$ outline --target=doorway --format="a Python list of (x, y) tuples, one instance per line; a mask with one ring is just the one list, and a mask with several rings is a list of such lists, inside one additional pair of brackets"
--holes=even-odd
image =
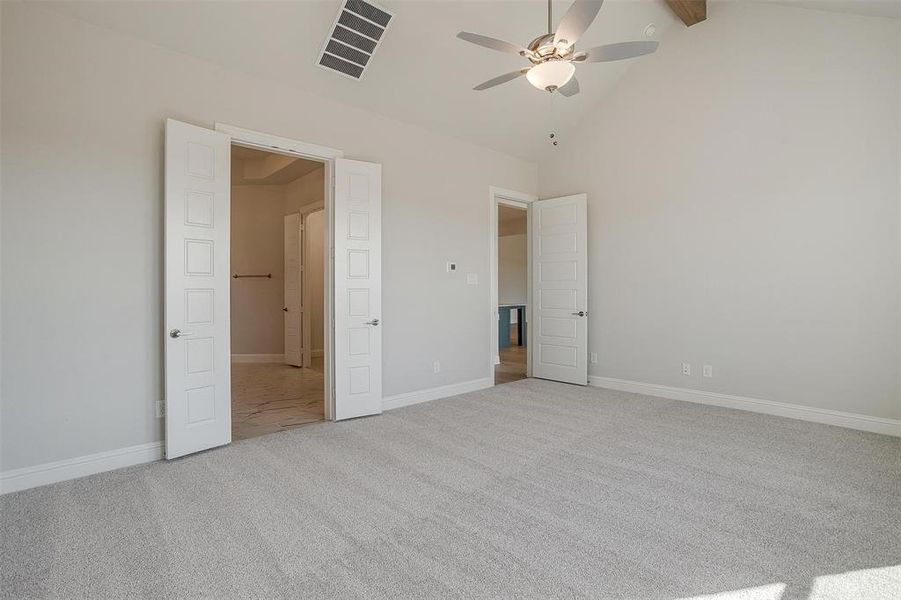
[[(341, 150), (220, 123), (213, 130), (168, 118), (165, 125), (164, 329), (165, 429), (165, 456), (169, 460), (232, 442), (232, 403), (231, 286), (238, 279), (272, 280), (274, 273), (268, 270), (246, 274), (261, 276), (244, 278), (231, 269), (231, 154), (233, 145), (272, 154), (262, 171), (248, 174), (256, 177), (286, 160), (299, 159), (324, 164), (324, 196), (325, 248), (323, 263), (325, 282), (323, 298), (325, 319), (323, 353), (324, 419), (341, 420), (382, 413), (381, 240), (381, 164), (345, 159)], [(255, 352), (248, 352), (247, 362), (272, 359), (254, 357)], [(283, 288), (281, 315), (285, 326), (285, 297)]]
[[(489, 237), (491, 278), (489, 343), (492, 379), (498, 384), (532, 377), (580, 385), (587, 385), (588, 341), (587, 196), (583, 194), (539, 200), (534, 196), (491, 186), (489, 190), (490, 224)], [(521, 296), (500, 296), (501, 245), (516, 246), (514, 242), (502, 242), (506, 234), (521, 231), (514, 223), (521, 217), (525, 212), (526, 290), (524, 304)], [(518, 275), (522, 272), (510, 261), (513, 274)], [(511, 213), (506, 209), (518, 209), (520, 213)]]
[(491, 186), (489, 190), (490, 309), (491, 319), (489, 329), (490, 374), (495, 385), (531, 377), (531, 354), (529, 340), (529, 323), (531, 319), (531, 271), (529, 267), (531, 260), (531, 203), (537, 200), (535, 196)]
[(525, 205), (510, 203), (498, 203), (497, 208), (497, 242), (498, 338), (498, 362), (494, 369), (495, 384), (510, 383), (527, 377), (528, 325), (526, 317), (529, 293), (528, 236), (528, 211)]
[(230, 263), (232, 440), (237, 440), (278, 432), (325, 419), (325, 318), (324, 314), (326, 225), (324, 214), (326, 187), (325, 166), (323, 162), (232, 144), (231, 151)]

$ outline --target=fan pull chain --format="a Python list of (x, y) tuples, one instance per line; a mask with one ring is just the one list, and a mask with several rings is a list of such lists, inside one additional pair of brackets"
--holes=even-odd
[(559, 93), (553, 92), (548, 94), (550, 105), (550, 121), (551, 129), (549, 135), (549, 140), (553, 148), (559, 147), (559, 133), (560, 121), (559, 117), (560, 109), (559, 111), (560, 105)]

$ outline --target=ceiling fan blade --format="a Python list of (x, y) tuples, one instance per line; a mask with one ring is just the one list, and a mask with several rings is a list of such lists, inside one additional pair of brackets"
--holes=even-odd
[(575, 95), (579, 93), (580, 89), (579, 83), (574, 75), (565, 85), (557, 89), (556, 91), (565, 97), (570, 97)]
[(567, 47), (572, 46), (590, 26), (594, 20), (603, 3), (603, 0), (576, 0), (564, 15), (556, 31), (554, 41), (555, 45), (563, 44)]
[(513, 80), (523, 75), (529, 71), (529, 68), (519, 70), (501, 75), (482, 83), (472, 89), (478, 91), (482, 91)]
[[(589, 49), (574, 56), (573, 62), (607, 62), (621, 60), (649, 54), (654, 52), (657, 48), (659, 43), (655, 41), (633, 41), (604, 45)], [(584, 57), (580, 56), (585, 53)]]
[(527, 49), (512, 43), (482, 35), (469, 32), (458, 32), (457, 37), (465, 41), (497, 51), (522, 55), (528, 53)]

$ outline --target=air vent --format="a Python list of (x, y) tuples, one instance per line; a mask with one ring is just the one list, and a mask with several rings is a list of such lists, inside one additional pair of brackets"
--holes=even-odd
[(329, 36), (324, 45), (317, 64), (323, 68), (357, 80), (361, 79), (393, 16), (384, 9), (363, 0), (346, 0), (339, 12)]

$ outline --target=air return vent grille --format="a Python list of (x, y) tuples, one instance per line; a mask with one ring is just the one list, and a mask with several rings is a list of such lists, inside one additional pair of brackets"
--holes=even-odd
[(324, 45), (317, 64), (324, 68), (354, 79), (360, 79), (365, 71), (393, 16), (384, 9), (363, 0), (346, 0), (340, 10), (329, 36)]

